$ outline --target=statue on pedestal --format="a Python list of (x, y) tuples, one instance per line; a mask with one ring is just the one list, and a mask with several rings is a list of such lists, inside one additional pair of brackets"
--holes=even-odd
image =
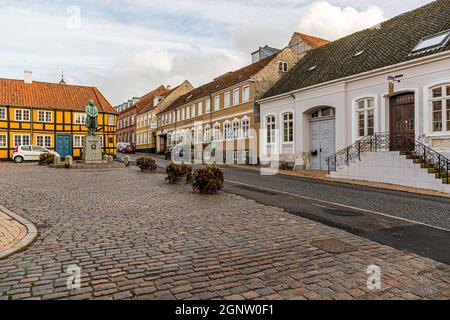
[(96, 136), (96, 134), (98, 127), (98, 116), (99, 112), (97, 107), (94, 105), (94, 101), (93, 100), (89, 100), (89, 105), (85, 108), (86, 118), (86, 126), (88, 129), (88, 135), (91, 136)]

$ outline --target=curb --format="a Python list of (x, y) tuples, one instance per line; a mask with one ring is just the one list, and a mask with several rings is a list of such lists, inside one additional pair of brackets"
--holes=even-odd
[(0, 253), (0, 260), (8, 257), (26, 248), (34, 242), (38, 236), (38, 232), (34, 224), (12, 212), (6, 208), (0, 205), (0, 211), (6, 214), (26, 227), (28, 231), (26, 235), (20, 242), (16, 244), (12, 247)]

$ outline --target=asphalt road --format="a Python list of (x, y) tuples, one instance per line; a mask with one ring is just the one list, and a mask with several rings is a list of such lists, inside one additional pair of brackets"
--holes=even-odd
[[(375, 188), (280, 175), (270, 176), (261, 175), (258, 171), (230, 168), (225, 168), (225, 191), (239, 195), (265, 205), (282, 208), (288, 212), (331, 226), (335, 227), (380, 243), (402, 250), (415, 253), (450, 265), (450, 206), (450, 199), (379, 189)], [(158, 158), (157, 164), (163, 167), (169, 162)]]

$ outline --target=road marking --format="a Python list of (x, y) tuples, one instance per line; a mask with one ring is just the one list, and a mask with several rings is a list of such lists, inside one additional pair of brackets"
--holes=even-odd
[(355, 207), (347, 205), (337, 203), (309, 197), (278, 190), (274, 189), (266, 188), (244, 183), (239, 182), (231, 180), (224, 180), (230, 183), (244, 186), (251, 187), (262, 190), (267, 191), (273, 192), (303, 199), (311, 201), (319, 202), (319, 203), (342, 207), (344, 208), (370, 213), (403, 221), (414, 224), (421, 225), (444, 231), (450, 232), (450, 229), (443, 228), (420, 222), (387, 214), (365, 209)]

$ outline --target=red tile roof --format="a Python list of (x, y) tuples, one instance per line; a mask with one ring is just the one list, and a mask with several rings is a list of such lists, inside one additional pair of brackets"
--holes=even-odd
[[(154, 106), (154, 98), (158, 96), (163, 96), (165, 97), (168, 92), (166, 88), (162, 84), (161, 86), (153, 90), (142, 97), (140, 98), (139, 102), (136, 103), (134, 107), (135, 107), (138, 115), (146, 112), (151, 110)], [(174, 89), (170, 91), (171, 93)]]
[(222, 75), (217, 78), (213, 81), (197, 88), (191, 91), (180, 97), (168, 108), (164, 111), (172, 110), (188, 103), (204, 97), (232, 86), (242, 82), (249, 79), (260, 71), (270, 63), (278, 55), (274, 54), (273, 56), (263, 59), (253, 64), (247, 66), (236, 71), (229, 72)]
[(100, 112), (115, 114), (117, 113), (115, 110), (97, 88), (92, 87), (40, 82), (35, 82), (28, 84), (21, 80), (8, 79), (0, 78), (0, 105), (8, 106), (29, 107), (48, 109), (83, 111), (88, 104), (89, 100), (92, 99)]
[(301, 38), (301, 39), (307, 43), (313, 48), (318, 48), (331, 42), (329, 41), (324, 39), (309, 35), (301, 33), (296, 32), (296, 35)]

